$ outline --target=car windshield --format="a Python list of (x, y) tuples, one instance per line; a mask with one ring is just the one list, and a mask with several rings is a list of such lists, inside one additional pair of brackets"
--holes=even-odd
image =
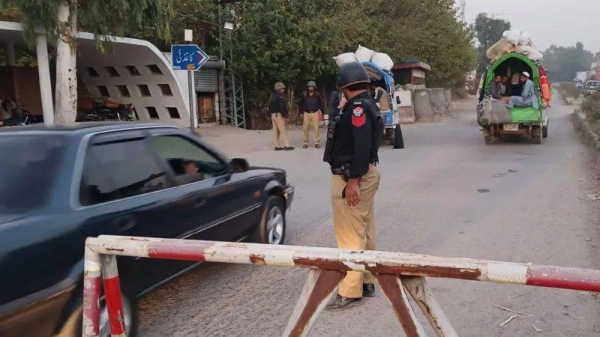
[(62, 136), (44, 135), (22, 135), (0, 135), (0, 157), (2, 161), (0, 173), (0, 214), (8, 214), (21, 213), (35, 210), (45, 206), (49, 202), (51, 191), (61, 164), (66, 140)]

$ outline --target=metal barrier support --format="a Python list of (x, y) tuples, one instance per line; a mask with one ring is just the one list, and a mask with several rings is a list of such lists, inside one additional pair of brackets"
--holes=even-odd
[(99, 332), (100, 294), (100, 273), (102, 268), (107, 308), (112, 336), (125, 336), (126, 333), (116, 260), (115, 256), (125, 256), (194, 261), (311, 268), (299, 300), (287, 325), (284, 336), (306, 336), (318, 316), (334, 293), (347, 271), (367, 271), (373, 274), (390, 303), (407, 336), (426, 336), (426, 332), (417, 319), (408, 297), (409, 294), (418, 305), (438, 336), (453, 337), (457, 335), (426, 283), (425, 277), (445, 278), (526, 285), (587, 291), (600, 292), (600, 271), (593, 270), (467, 259), (437, 257), (424, 255), (370, 251), (354, 251), (329, 248), (266, 245), (256, 244), (110, 236), (86, 239), (84, 276), (83, 337), (97, 337)]

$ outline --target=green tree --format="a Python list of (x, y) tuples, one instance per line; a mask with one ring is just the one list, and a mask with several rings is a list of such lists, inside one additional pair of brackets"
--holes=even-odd
[(400, 2), (388, 1), (380, 1), (377, 16), (380, 17), (378, 30), (381, 34), (379, 45), (381, 50), (388, 53), (396, 62), (409, 59), (419, 59), (431, 65), (433, 70), (428, 76), (428, 85), (458, 88), (463, 87), (464, 83), (465, 73), (473, 69), (475, 58), (471, 42), (473, 37), (470, 30), (462, 23), (457, 20), (453, 0), (405, 0)]
[(117, 36), (122, 36), (127, 32), (135, 32), (152, 27), (159, 38), (170, 39), (170, 21), (173, 9), (172, 4), (173, 0), (20, 0), (0, 0), (0, 5), (3, 9), (16, 8), (20, 12), (19, 19), (24, 24), (26, 38), (32, 45), (36, 41), (36, 29), (42, 29), (49, 40), (56, 42), (56, 67), (55, 116), (45, 116), (45, 122), (50, 124), (54, 121), (58, 124), (69, 124), (75, 121), (77, 109), (76, 48), (76, 39), (77, 31), (81, 28), (96, 35), (98, 47), (102, 49), (102, 42), (108, 35)]
[(489, 63), (486, 53), (489, 48), (501, 39), (504, 31), (512, 29), (509, 21), (488, 17), (486, 13), (480, 13), (477, 17), (474, 24), (470, 27), (474, 31), (478, 42), (477, 57), (477, 61), (478, 65), (477, 70), (477, 74), (478, 78), (486, 69)]
[(550, 79), (556, 82), (571, 81), (575, 78), (577, 72), (582, 71), (588, 71), (595, 56), (589, 51), (585, 50), (584, 46), (580, 41), (575, 46), (565, 47), (560, 47), (553, 45), (544, 52), (544, 65), (548, 68)]

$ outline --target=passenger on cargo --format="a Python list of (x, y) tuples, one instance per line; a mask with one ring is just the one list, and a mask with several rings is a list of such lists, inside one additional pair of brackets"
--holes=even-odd
[(538, 110), (539, 104), (538, 99), (536, 95), (534, 85), (532, 80), (530, 79), (531, 75), (527, 72), (522, 72), (520, 79), (523, 84), (524, 82), (522, 91), (521, 96), (511, 96), (508, 104), (507, 105), (508, 108), (519, 107), (533, 107)]
[(496, 75), (491, 85), (491, 90), (490, 90), (492, 98), (499, 100), (503, 98), (502, 91), (502, 84), (501, 82), (502, 78), (500, 75)]

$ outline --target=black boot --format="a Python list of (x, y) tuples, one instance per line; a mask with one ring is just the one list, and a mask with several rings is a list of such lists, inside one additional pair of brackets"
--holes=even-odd
[(326, 306), (326, 310), (333, 311), (338, 311), (347, 309), (358, 306), (362, 304), (362, 298), (349, 298), (343, 297), (339, 295), (336, 295), (336, 297), (332, 299), (332, 301)]
[(375, 285), (373, 284), (365, 284), (367, 283), (363, 284), (363, 297), (375, 297)]

